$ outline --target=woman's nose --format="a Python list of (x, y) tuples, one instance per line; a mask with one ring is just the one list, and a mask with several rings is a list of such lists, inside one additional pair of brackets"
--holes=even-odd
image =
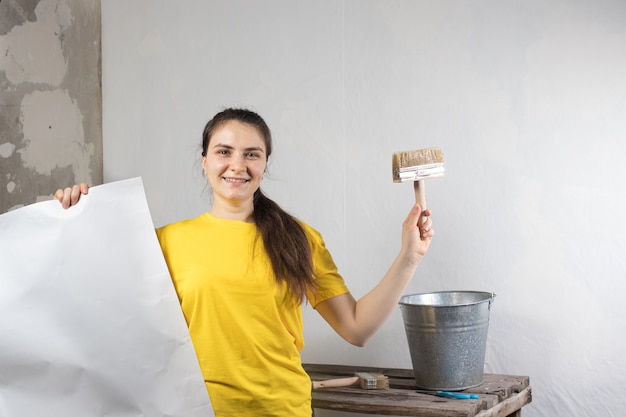
[(232, 158), (230, 164), (230, 168), (234, 171), (244, 170), (246, 166), (246, 162), (244, 156), (240, 154), (234, 154)]

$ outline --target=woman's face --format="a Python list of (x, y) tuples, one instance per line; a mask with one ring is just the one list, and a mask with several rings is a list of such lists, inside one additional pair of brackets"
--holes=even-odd
[(226, 122), (216, 129), (208, 144), (205, 156), (202, 159), (203, 168), (213, 192), (215, 203), (219, 200), (231, 204), (252, 203), (253, 194), (259, 187), (265, 171), (267, 162), (266, 148), (264, 139), (254, 126), (234, 120)]

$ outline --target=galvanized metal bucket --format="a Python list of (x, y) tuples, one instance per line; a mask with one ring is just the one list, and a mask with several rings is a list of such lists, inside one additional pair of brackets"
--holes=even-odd
[(465, 389), (482, 384), (490, 310), (495, 294), (487, 292), (471, 291), (444, 291), (438, 292), (404, 295), (399, 302), (402, 313), (417, 387), (425, 389), (452, 391)]

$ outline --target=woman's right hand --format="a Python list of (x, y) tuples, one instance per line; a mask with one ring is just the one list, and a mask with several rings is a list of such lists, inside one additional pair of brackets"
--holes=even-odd
[(53, 196), (53, 200), (59, 200), (65, 210), (66, 209), (76, 204), (79, 200), (81, 195), (88, 194), (89, 186), (85, 183), (75, 184), (74, 186), (56, 190)]

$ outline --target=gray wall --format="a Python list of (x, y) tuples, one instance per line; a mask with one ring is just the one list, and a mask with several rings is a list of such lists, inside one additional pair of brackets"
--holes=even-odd
[[(248, 106), (262, 113), (274, 131), (276, 152), (264, 189), (277, 201), (322, 232), (354, 295), (361, 296), (380, 280), (398, 250), (401, 223), (413, 202), (411, 185), (391, 183), (391, 153), (439, 145), (445, 153), (446, 177), (427, 182), (437, 237), (407, 292), (459, 289), (487, 290), (498, 294), (491, 311), (486, 371), (530, 375), (534, 393), (533, 403), (524, 410), (524, 416), (626, 416), (622, 390), (626, 385), (626, 304), (622, 301), (626, 288), (626, 193), (626, 154), (626, 3), (621, 0), (429, 1), (400, 0), (248, 1), (145, 1), (108, 0), (103, 3), (103, 48), (105, 181), (142, 175), (155, 223), (160, 224), (196, 215), (207, 209), (209, 198), (200, 169), (198, 147), (203, 124), (224, 105)], [(409, 353), (399, 309), (366, 348), (354, 348), (338, 338), (313, 310), (307, 307), (305, 361), (411, 367)]]
[(102, 164), (100, 28), (100, 0), (1, 0), (0, 5), (0, 213), (42, 200), (47, 200), (56, 188), (79, 182), (102, 183)]

